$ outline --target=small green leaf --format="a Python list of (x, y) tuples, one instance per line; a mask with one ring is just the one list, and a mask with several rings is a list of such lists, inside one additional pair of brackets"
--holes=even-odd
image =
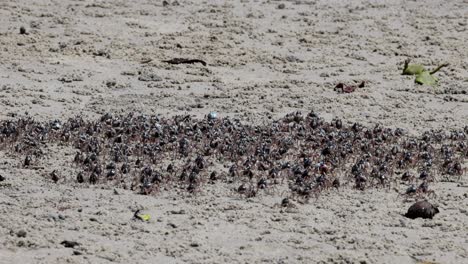
[(404, 69), (403, 74), (404, 75), (416, 75), (420, 74), (425, 71), (425, 70), (424, 66), (417, 64), (410, 64)]
[(143, 221), (149, 221), (151, 218), (152, 217), (148, 214), (140, 214), (142, 215), (138, 215), (139, 219), (141, 219)]
[(406, 59), (405, 62), (403, 72), (402, 74), (405, 75), (416, 75), (421, 73), (425, 71), (425, 67), (419, 64), (409, 64), (410, 60), (411, 59)]
[(417, 64), (409, 64), (410, 60), (411, 59), (407, 59), (405, 62), (403, 71), (402, 75), (416, 75), (416, 77), (415, 82), (419, 84), (426, 85), (436, 85), (438, 81), (438, 79), (432, 75), (434, 74), (440, 70), (440, 69), (449, 65), (448, 63), (445, 63), (439, 66), (435, 69), (431, 71), (427, 71), (424, 67), (424, 66)]
[(422, 72), (416, 76), (415, 82), (422, 85), (433, 85), (437, 84), (437, 78), (432, 75), (427, 71), (424, 71)]

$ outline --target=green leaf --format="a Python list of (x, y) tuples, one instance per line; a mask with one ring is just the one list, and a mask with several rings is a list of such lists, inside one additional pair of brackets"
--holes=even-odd
[(420, 74), (425, 71), (426, 71), (424, 67), (424, 66), (417, 64), (409, 64), (411, 65), (407, 65), (403, 71), (403, 75), (416, 75)]
[(422, 72), (416, 76), (415, 82), (422, 85), (433, 85), (437, 84), (437, 78), (432, 75), (431, 74), (431, 73), (427, 71), (424, 71)]
[(416, 75), (421, 73), (425, 71), (425, 67), (419, 64), (408, 64), (410, 63), (410, 59), (406, 59), (404, 64), (403, 75)]

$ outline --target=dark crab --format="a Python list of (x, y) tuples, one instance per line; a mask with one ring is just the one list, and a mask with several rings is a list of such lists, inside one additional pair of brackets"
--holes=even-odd
[[(356, 189), (364, 190), (391, 185), (403, 181), (412, 186), (404, 196), (415, 198), (432, 194), (427, 184), (440, 181), (439, 174), (455, 181), (466, 174), (465, 162), (468, 157), (468, 147), (466, 143), (468, 128), (450, 131), (430, 131), (419, 137), (410, 136), (401, 129), (394, 130), (378, 125), (370, 127), (358, 123), (350, 124), (349, 120), (333, 119), (330, 123), (313, 112), (306, 115), (296, 112), (269, 123), (245, 124), (238, 119), (220, 117), (197, 119), (185, 114), (169, 118), (152, 115), (124, 114), (106, 114), (100, 119), (88, 122), (79, 116), (66, 121), (38, 122), (28, 117), (12, 121), (0, 121), (0, 149), (20, 157), (21, 167), (31, 169), (40, 169), (43, 159), (49, 157), (47, 144), (75, 147), (74, 166), (77, 170), (76, 183), (111, 184), (127, 187), (131, 190), (148, 194), (174, 187), (190, 192), (201, 191), (205, 183), (216, 184), (243, 184), (238, 190), (245, 198), (275, 189), (277, 184), (287, 184), (292, 194), (307, 199), (321, 194), (344, 185), (355, 185)], [(67, 177), (58, 172), (50, 175), (54, 181), (67, 183)], [(415, 183), (422, 180), (421, 186)], [(169, 159), (174, 162), (168, 165)], [(216, 165), (216, 173), (212, 172)]]

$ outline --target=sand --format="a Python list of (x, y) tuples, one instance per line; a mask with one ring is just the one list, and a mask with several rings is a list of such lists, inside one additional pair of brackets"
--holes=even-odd
[[(313, 110), (326, 119), (341, 118), (348, 124), (358, 122), (370, 126), (401, 127), (414, 136), (431, 129), (450, 130), (468, 125), (468, 53), (467, 38), (468, 4), (467, 0), (431, 1), (202, 1), (168, 0), (169, 5), (163, 7), (163, 1), (49, 1), (1, 0), (0, 5), (0, 116), (2, 120), (28, 115), (40, 121), (69, 118), (78, 115), (91, 120), (106, 112), (172, 115), (189, 114), (200, 118), (214, 110), (222, 117), (236, 117), (247, 123), (265, 123), (294, 111), (308, 112)], [(51, 145), (50, 152), (35, 170), (21, 167), (22, 157), (0, 151), (0, 174), (7, 179), (0, 183), (0, 263), (355, 263), (466, 263), (468, 258), (468, 181), (466, 173), (456, 182), (436, 182), (431, 186), (437, 195), (429, 199), (439, 206), (441, 212), (432, 220), (411, 220), (402, 216), (415, 199), (406, 199), (398, 195), (408, 187), (397, 183), (390, 188), (359, 191), (350, 186), (327, 192), (307, 203), (294, 202), (294, 207), (285, 209), (279, 206), (285, 194), (280, 191), (267, 192), (248, 199), (240, 196), (229, 183), (209, 185), (199, 193), (182, 195), (172, 189), (150, 196), (138, 195), (130, 191), (104, 186), (79, 186), (75, 184), (56, 184), (46, 177), (54, 167), (65, 177), (75, 173), (72, 162), (75, 150)], [(431, 69), (446, 61), (450, 66), (435, 74), (440, 80), (437, 86), (421, 86), (414, 83), (414, 77), (401, 75), (403, 61), (408, 58)], [(339, 82), (352, 84), (365, 81), (365, 87), (348, 94), (339, 94), (333, 88)], [(162, 61), (178, 57), (201, 59), (209, 65), (194, 64), (172, 65)], [(138, 209), (152, 216), (147, 222), (132, 220), (133, 212)], [(77, 241), (80, 245), (72, 249), (59, 244), (64, 240)], [(21, 25), (26, 29), (26, 34), (19, 34)]]

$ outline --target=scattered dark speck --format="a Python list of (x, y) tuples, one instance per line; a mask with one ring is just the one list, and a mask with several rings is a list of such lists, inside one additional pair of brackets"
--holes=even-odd
[(80, 245), (78, 242), (65, 240), (60, 243), (60, 244), (67, 248), (73, 248)]
[(16, 233), (17, 237), (21, 237), (22, 238), (26, 237), (27, 233), (26, 231), (22, 230), (21, 230)]
[(174, 210), (170, 211), (170, 214), (185, 214), (186, 213), (185, 210), (181, 209), (183, 210)]

